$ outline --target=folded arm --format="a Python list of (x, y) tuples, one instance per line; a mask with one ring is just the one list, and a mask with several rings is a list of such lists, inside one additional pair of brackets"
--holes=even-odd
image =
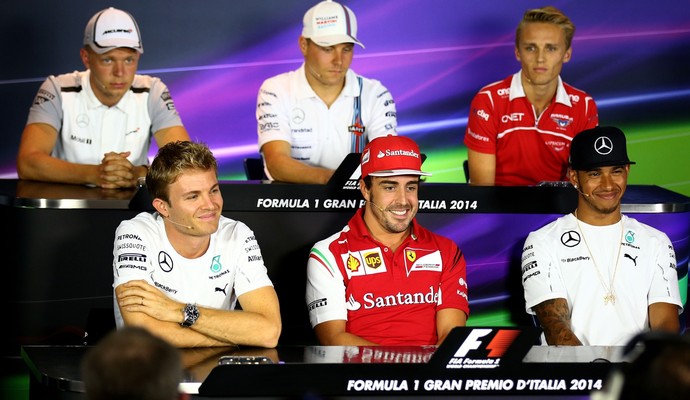
[(108, 189), (131, 188), (136, 186), (138, 177), (145, 176), (148, 169), (144, 166), (135, 166), (127, 158), (130, 152), (112, 152), (105, 154), (100, 164), (78, 164), (51, 156), (57, 140), (58, 132), (53, 126), (43, 123), (33, 123), (27, 125), (23, 131), (17, 156), (17, 172), (20, 179), (75, 184), (83, 184), (92, 185)]
[(544, 301), (533, 308), (543, 329), (548, 345), (583, 345), (577, 337), (572, 330), (569, 307), (566, 299), (561, 298), (557, 298)]
[(171, 299), (159, 290), (144, 281), (139, 280), (125, 283), (114, 288), (125, 325), (135, 325), (142, 326), (178, 347), (201, 347), (224, 346), (235, 344), (270, 348), (276, 346), (282, 329), (278, 299), (273, 287), (262, 287), (241, 295), (238, 299), (243, 310), (221, 310), (203, 307), (199, 307), (200, 315), (195, 324), (187, 328), (180, 325), (184, 318), (182, 310), (185, 304)]
[(326, 184), (333, 174), (335, 170), (319, 167), (313, 167), (291, 157), (290, 143), (282, 140), (274, 140), (263, 145), (261, 151), (265, 160), (269, 173), (274, 180), (284, 182), (310, 184)]

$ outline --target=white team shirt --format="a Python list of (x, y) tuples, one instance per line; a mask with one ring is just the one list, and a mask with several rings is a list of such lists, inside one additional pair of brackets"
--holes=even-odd
[[(522, 256), (522, 277), (527, 313), (535, 314), (532, 308), (546, 300), (565, 297), (571, 310), (571, 322), (574, 334), (587, 346), (623, 346), (636, 334), (648, 330), (648, 305), (660, 302), (675, 304), (682, 311), (676, 267), (675, 251), (668, 237), (665, 233), (624, 215), (619, 223), (603, 227), (590, 225), (577, 221), (573, 214), (568, 214), (532, 233), (527, 238)], [(603, 304), (607, 291), (602, 283), (609, 287), (614, 271), (617, 258), (618, 267), (613, 280), (613, 288), (616, 298), (614, 303)], [(620, 242), (620, 255), (616, 254)], [(542, 344), (546, 343), (542, 335)]]
[(276, 140), (283, 140), (291, 144), (292, 157), (309, 165), (334, 169), (338, 167), (347, 154), (352, 153), (351, 132), (347, 130), (353, 123), (355, 97), (361, 94), (358, 78), (362, 78), (361, 97), (361, 119), (365, 129), (364, 134), (369, 142), (377, 137), (396, 134), (397, 124), (395, 105), (391, 94), (379, 81), (362, 77), (351, 70), (347, 70), (344, 89), (330, 108), (317, 96), (307, 81), (303, 64), (299, 69), (272, 77), (264, 81), (258, 93), (256, 116), (258, 125), (258, 144), (260, 149), (265, 143)]
[(129, 161), (136, 165), (148, 165), (148, 153), (153, 133), (172, 126), (183, 126), (166, 85), (158, 78), (145, 75), (136, 75), (132, 86), (114, 107), (105, 106), (97, 99), (90, 86), (90, 70), (48, 77), (41, 86), (30, 109), (27, 124), (36, 123), (45, 123), (54, 127), (59, 133), (52, 155), (57, 158), (80, 164), (99, 164), (106, 153), (130, 151)]
[[(185, 303), (192, 303), (209, 308), (233, 310), (238, 296), (259, 288), (273, 285), (267, 274), (260, 249), (253, 232), (244, 223), (221, 216), (218, 229), (211, 237), (209, 247), (205, 254), (195, 259), (188, 259), (178, 254), (167, 239), (163, 218), (157, 213), (142, 212), (132, 219), (121, 222), (116, 231), (114, 243), (113, 258), (114, 287), (132, 280), (144, 280), (156, 287), (174, 300)], [(121, 328), (124, 324), (117, 302), (114, 298), (116, 325)]]

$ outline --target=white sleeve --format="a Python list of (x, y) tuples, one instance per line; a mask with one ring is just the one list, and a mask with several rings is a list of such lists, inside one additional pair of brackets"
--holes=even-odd
[(658, 242), (655, 258), (655, 262), (650, 289), (648, 295), (648, 304), (660, 302), (675, 304), (679, 307), (679, 313), (683, 311), (683, 306), (681, 300), (676, 267), (677, 267), (675, 251), (671, 242), (666, 234), (658, 230), (655, 238)]
[(545, 301), (557, 298), (567, 298), (567, 293), (562, 281), (560, 270), (557, 257), (553, 252), (553, 245), (551, 247), (547, 236), (542, 235), (538, 232), (533, 232), (528, 235), (523, 248), (521, 270), (521, 278), (524, 290), (526, 305), (526, 312), (530, 314), (536, 314), (531, 308)]
[(150, 283), (153, 283), (151, 277), (154, 271), (154, 257), (158, 256), (153, 252), (154, 244), (149, 238), (144, 229), (141, 229), (142, 221), (126, 220), (121, 222), (116, 230), (115, 235), (113, 251), (113, 268), (114, 280), (113, 287), (117, 287), (121, 284), (134, 280), (145, 280)]
[(237, 272), (234, 283), (234, 289), (238, 296), (259, 288), (269, 286), (274, 287), (269, 277), (258, 242), (253, 232), (248, 226), (241, 222), (237, 222), (237, 235), (232, 238), (236, 265), (237, 267)]
[(310, 323), (313, 327), (323, 322), (333, 320), (347, 320), (347, 312), (345, 304), (345, 286), (342, 274), (339, 269), (335, 258), (323, 242), (319, 242), (312, 249), (308, 260), (307, 269), (306, 301), (308, 307)]
[(60, 132), (62, 125), (63, 112), (62, 109), (62, 99), (60, 86), (56, 77), (51, 75), (43, 82), (38, 91), (30, 108), (27, 120), (27, 124), (38, 123), (44, 123), (51, 126)]
[(153, 135), (161, 129), (177, 126), (183, 126), (181, 118), (177, 111), (172, 97), (167, 86), (158, 78), (152, 77), (150, 92), (148, 100), (148, 109), (151, 120), (151, 127)]
[(288, 84), (284, 80), (289, 79), (287, 73), (265, 80), (258, 91), (256, 113), (258, 140), (258, 144), (259, 150), (266, 143), (276, 140), (283, 140), (291, 144), (291, 131), (289, 118), (290, 112), (286, 106), (290, 101), (289, 96), (291, 95), (283, 88)]

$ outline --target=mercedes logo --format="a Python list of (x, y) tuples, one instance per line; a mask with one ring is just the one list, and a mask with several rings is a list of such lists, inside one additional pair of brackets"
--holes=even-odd
[(292, 121), (296, 124), (300, 124), (304, 121), (305, 117), (305, 113), (302, 109), (298, 108), (294, 108), (292, 114)]
[(159, 266), (164, 272), (168, 272), (172, 271), (173, 267), (173, 261), (169, 254), (168, 255), (165, 251), (161, 251), (158, 255), (158, 262)]
[(89, 119), (88, 115), (84, 114), (79, 114), (76, 119), (76, 122), (77, 124), (80, 128), (84, 128), (88, 126), (89, 124)]
[(607, 155), (612, 152), (613, 148), (613, 145), (611, 139), (605, 136), (604, 136), (597, 138), (594, 144), (594, 147), (597, 153), (601, 155)]
[(572, 247), (576, 246), (580, 243), (581, 239), (580, 235), (578, 232), (574, 231), (569, 231), (562, 234), (561, 239), (561, 243), (567, 247)]

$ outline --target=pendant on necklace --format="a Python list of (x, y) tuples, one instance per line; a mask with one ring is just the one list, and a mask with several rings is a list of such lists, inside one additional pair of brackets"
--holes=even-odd
[(604, 296), (604, 305), (607, 305), (610, 301), (612, 305), (615, 305), (616, 296), (612, 293), (614, 292), (609, 292), (608, 294)]

